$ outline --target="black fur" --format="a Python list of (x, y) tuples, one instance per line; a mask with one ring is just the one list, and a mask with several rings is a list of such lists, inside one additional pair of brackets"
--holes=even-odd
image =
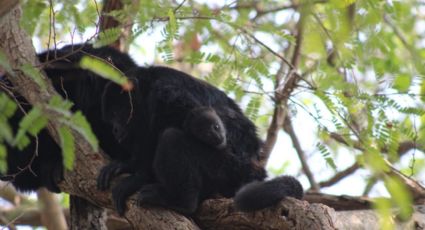
[[(118, 212), (122, 214), (125, 210), (125, 202), (128, 196), (134, 193), (144, 185), (155, 183), (156, 179), (151, 168), (160, 134), (169, 127), (175, 127), (181, 130), (185, 118), (190, 110), (199, 106), (210, 106), (214, 108), (226, 127), (227, 135), (227, 145), (229, 150), (235, 157), (235, 161), (229, 164), (229, 178), (222, 182), (221, 194), (230, 197), (243, 185), (254, 180), (262, 180), (265, 176), (264, 169), (252, 167), (252, 162), (258, 161), (261, 142), (257, 136), (255, 126), (243, 114), (239, 107), (223, 92), (205, 82), (196, 79), (180, 71), (164, 67), (154, 67), (144, 68), (140, 67), (132, 70), (128, 75), (133, 78), (135, 87), (131, 95), (131, 103), (128, 95), (122, 92), (119, 86), (112, 84), (105, 90), (103, 99), (104, 119), (114, 126), (124, 129), (126, 138), (122, 139), (123, 135), (115, 136), (125, 145), (130, 148), (133, 156), (128, 164), (116, 163), (105, 167), (113, 170), (102, 170), (98, 184), (100, 189), (105, 189), (109, 186), (109, 182), (119, 171), (135, 172), (113, 188), (113, 198)], [(119, 119), (111, 117), (112, 112), (118, 109), (131, 112), (131, 117), (126, 112), (124, 117)], [(127, 167), (126, 170), (116, 169), (119, 164)], [(118, 120), (122, 123), (117, 125), (113, 123)]]
[(236, 194), (234, 200), (236, 208), (241, 211), (249, 212), (258, 210), (266, 208), (271, 206), (277, 203), (284, 198), (290, 196), (298, 199), (302, 199), (303, 195), (303, 190), (302, 186), (296, 178), (289, 176), (282, 176), (273, 179), (269, 181), (255, 181), (248, 184), (241, 188)]
[(143, 186), (139, 194), (139, 203), (142, 205), (146, 204), (163, 206), (185, 214), (190, 214), (194, 212), (198, 206), (199, 202), (218, 193), (220, 187), (219, 183), (227, 179), (224, 173), (224, 162), (231, 158), (226, 149), (226, 133), (225, 128), (221, 120), (213, 109), (208, 107), (202, 107), (191, 110), (184, 123), (183, 130), (175, 128), (167, 128), (161, 135), (158, 144), (153, 165), (155, 175), (157, 179), (157, 183)]
[[(9, 143), (5, 142), (7, 153), (6, 160), (8, 168), (5, 175), (0, 176), (0, 180), (10, 181), (19, 191), (24, 192), (34, 191), (42, 186), (53, 192), (61, 192), (57, 185), (63, 178), (62, 156), (60, 147), (55, 143), (46, 130), (43, 130), (38, 134), (37, 139), (31, 136), (30, 139), (31, 143), (20, 151), (17, 147), (12, 147)], [(20, 96), (16, 94), (15, 98), (20, 101), (21, 107), (17, 109), (15, 113), (9, 120), (13, 133), (16, 134), (19, 127), (19, 123), (24, 116), (24, 113), (21, 108), (27, 113), (31, 108), (27, 102)], [(0, 93), (7, 93), (2, 89), (0, 88)], [(11, 85), (7, 82), (3, 81), (4, 84)], [(39, 143), (37, 148), (36, 140)]]
[[(128, 159), (131, 155), (126, 153), (125, 147), (120, 146), (113, 133), (113, 128), (109, 123), (105, 122), (101, 119), (101, 99), (104, 88), (108, 81), (103, 79), (91, 72), (79, 68), (78, 63), (84, 54), (88, 54), (100, 57), (111, 62), (119, 69), (124, 72), (131, 68), (136, 67), (135, 63), (126, 55), (119, 52), (111, 48), (94, 49), (90, 46), (77, 45), (75, 46), (67, 46), (57, 52), (51, 51), (44, 52), (38, 55), (41, 62), (48, 62), (44, 65), (44, 69), (47, 75), (52, 81), (54, 87), (62, 96), (74, 102), (73, 110), (81, 110), (89, 121), (94, 132), (98, 138), (101, 148), (114, 159), (123, 161)], [(5, 175), (1, 175), (1, 180), (11, 181), (16, 188), (21, 191), (33, 191), (41, 187), (45, 187), (52, 192), (61, 192), (56, 184), (63, 179), (63, 168), (61, 151), (59, 147), (49, 135), (47, 130), (42, 130), (38, 136), (38, 153), (36, 156), (36, 151), (35, 138), (31, 138), (31, 144), (21, 151), (7, 144), (7, 160), (8, 170)], [(22, 111), (18, 110), (9, 121), (16, 134), (20, 120), (24, 115)], [(15, 93), (15, 97), (17, 97), (25, 111), (29, 111), (31, 107), (22, 97)], [(5, 85), (12, 86), (7, 81), (3, 81)]]
[[(161, 134), (171, 127), (182, 130), (185, 118), (192, 109), (202, 106), (210, 106), (215, 110), (224, 125), (226, 133), (226, 144), (224, 157), (209, 161), (202, 158), (192, 158), (187, 154), (181, 154), (182, 159), (186, 157), (188, 164), (178, 163), (171, 170), (179, 172), (186, 167), (191, 168), (191, 161), (198, 160), (203, 163), (194, 163), (194, 165), (202, 165), (203, 171), (211, 173), (209, 181), (201, 184), (202, 195), (196, 202), (187, 202), (190, 204), (199, 202), (213, 194), (231, 197), (244, 185), (256, 180), (263, 180), (266, 176), (265, 170), (258, 166), (258, 161), (261, 142), (256, 133), (255, 126), (243, 114), (239, 107), (226, 94), (205, 82), (196, 79), (182, 72), (164, 67), (138, 67), (127, 55), (106, 47), (95, 49), (89, 46), (67, 46), (55, 52), (39, 54), (41, 62), (48, 61), (45, 70), (57, 91), (64, 97), (74, 101), (74, 110), (79, 109), (85, 114), (99, 140), (101, 148), (114, 160), (103, 168), (98, 178), (98, 189), (108, 189), (111, 178), (123, 173), (130, 173), (130, 176), (123, 178), (113, 189), (113, 199), (118, 212), (122, 214), (125, 210), (125, 202), (128, 197), (142, 188), (140, 195), (142, 204), (151, 185), (157, 183), (158, 179), (154, 172), (159, 170), (160, 160), (156, 160), (157, 167), (153, 170), (154, 160)], [(21, 178), (14, 177), (14, 185), (23, 190), (33, 190), (41, 186), (46, 186), (53, 191), (58, 191), (56, 184), (62, 177), (62, 160), (60, 152), (57, 148), (55, 151), (39, 151), (39, 155), (34, 158), (31, 167), (36, 176), (26, 173), (20, 174)], [(77, 66), (84, 54), (94, 55), (110, 61), (133, 81), (135, 88), (130, 93), (121, 91), (121, 87)], [(33, 156), (33, 151), (25, 151), (18, 154), (8, 152), (8, 165), (15, 169), (27, 163), (28, 156)], [(56, 145), (44, 130), (39, 136), (39, 145), (48, 150), (55, 149)], [(180, 161), (177, 156), (164, 162)], [(192, 212), (194, 205), (189, 205), (188, 212)], [(177, 151), (183, 153), (191, 148)], [(185, 177), (176, 179), (185, 182)], [(47, 179), (42, 179), (45, 174)]]

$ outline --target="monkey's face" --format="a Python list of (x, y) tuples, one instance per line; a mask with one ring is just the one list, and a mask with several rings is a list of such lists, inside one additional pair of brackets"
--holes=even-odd
[(188, 128), (191, 135), (205, 144), (209, 146), (217, 149), (221, 149), (225, 148), (227, 143), (226, 136), (226, 130), (222, 121), (220, 118), (212, 108), (206, 108), (202, 109), (194, 110), (193, 116), (188, 117), (187, 119), (191, 119), (186, 123), (190, 126), (185, 128)]
[(200, 129), (200, 133), (198, 137), (202, 141), (206, 144), (218, 149), (223, 149), (226, 145), (227, 140), (226, 139), (226, 132), (223, 124), (220, 119), (212, 119), (205, 122), (204, 127)]

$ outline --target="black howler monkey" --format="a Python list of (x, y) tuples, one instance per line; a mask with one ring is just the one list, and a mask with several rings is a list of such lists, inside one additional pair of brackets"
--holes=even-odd
[[(256, 133), (256, 129), (253, 123), (245, 117), (243, 113), (236, 103), (223, 92), (209, 84), (184, 73), (170, 68), (162, 67), (151, 67), (147, 68), (139, 67), (132, 70), (126, 74), (133, 79), (134, 87), (131, 96), (131, 102), (126, 92), (122, 92), (121, 88), (114, 84), (110, 84), (105, 89), (102, 103), (104, 120), (110, 122), (112, 126), (124, 129), (125, 137), (123, 141), (132, 153), (132, 159), (128, 163), (115, 161), (105, 167), (101, 172), (98, 182), (98, 187), (103, 190), (109, 186), (110, 179), (116, 175), (124, 172), (132, 174), (119, 182), (113, 189), (113, 199), (118, 212), (122, 214), (125, 210), (125, 202), (128, 196), (138, 191), (143, 185), (155, 183), (156, 179), (152, 169), (152, 164), (156, 150), (159, 137), (164, 130), (170, 127), (181, 129), (188, 112), (198, 106), (208, 106), (213, 107), (226, 127), (227, 137), (227, 147), (235, 157), (234, 162), (225, 162), (229, 169), (229, 175), (223, 183), (220, 194), (225, 196), (230, 197), (244, 184), (257, 180), (263, 180), (266, 176), (264, 169), (259, 167), (253, 167), (258, 160), (261, 142)], [(126, 112), (124, 117), (118, 118), (113, 115), (116, 110), (131, 111), (131, 117)], [(115, 138), (121, 139), (122, 135)], [(117, 121), (122, 123), (116, 124)]]
[(226, 131), (224, 125), (219, 117), (213, 109), (209, 107), (199, 107), (190, 111), (185, 120), (182, 129), (174, 128), (167, 128), (160, 136), (153, 164), (154, 173), (157, 179), (156, 183), (143, 186), (139, 193), (139, 204), (146, 204), (157, 205), (173, 209), (184, 214), (190, 214), (194, 212), (198, 206), (199, 202), (218, 193), (219, 182), (225, 180), (226, 175), (220, 175), (223, 171), (223, 161), (230, 157), (226, 151)]
[[(262, 181), (266, 176), (265, 170), (257, 165), (261, 143), (257, 135), (255, 126), (243, 114), (239, 107), (224, 93), (206, 82), (198, 80), (182, 72), (167, 67), (139, 67), (126, 55), (108, 47), (94, 48), (88, 45), (79, 45), (75, 46), (67, 46), (53, 53), (44, 52), (38, 56), (42, 62), (48, 62), (44, 69), (58, 92), (64, 97), (74, 101), (74, 109), (79, 109), (85, 114), (99, 140), (100, 146), (110, 157), (113, 161), (102, 170), (98, 178), (98, 186), (101, 190), (107, 188), (112, 177), (126, 172), (131, 175), (123, 179), (113, 188), (113, 199), (118, 212), (122, 214), (125, 210), (125, 202), (128, 196), (138, 191), (144, 186), (159, 182), (152, 167), (161, 134), (171, 126), (183, 131), (184, 121), (191, 110), (201, 106), (211, 106), (215, 111), (226, 129), (226, 156), (220, 162), (220, 168), (216, 168), (216, 163), (207, 161), (203, 167), (210, 167), (215, 170), (211, 177), (214, 182), (208, 185), (202, 184), (202, 190), (209, 191), (205, 197), (200, 197), (198, 201), (208, 198), (209, 194), (216, 194), (231, 198), (244, 185), (257, 180)], [(32, 173), (21, 173), (13, 180), (16, 187), (26, 190), (32, 190), (45, 185), (53, 191), (57, 191), (57, 187), (49, 185), (50, 181), (57, 184), (58, 178), (62, 178), (62, 163), (60, 151), (56, 149), (49, 153), (41, 150), (32, 162)], [(83, 55), (93, 55), (109, 61), (133, 81), (135, 88), (130, 93), (122, 91), (120, 87), (104, 79), (89, 71), (81, 69), (78, 65)], [(9, 170), (20, 168), (29, 156), (33, 156), (33, 150), (18, 154), (8, 153)], [(39, 138), (39, 146), (45, 146), (48, 150), (58, 148), (46, 132), (46, 138)], [(294, 193), (282, 189), (282, 194), (293, 195)], [(140, 197), (144, 196), (147, 186), (141, 190)], [(47, 179), (43, 179), (40, 175), (46, 175)], [(286, 179), (278, 182), (286, 183)]]
[[(113, 188), (112, 193), (117, 211), (122, 215), (125, 210), (125, 202), (128, 196), (136, 192), (146, 185), (156, 183), (158, 178), (152, 170), (152, 164), (154, 160), (160, 136), (166, 129), (173, 127), (182, 130), (185, 119), (190, 110), (200, 106), (208, 106), (214, 109), (225, 126), (227, 139), (226, 147), (228, 154), (226, 160), (222, 160), (222, 166), (219, 171), (215, 171), (217, 183), (213, 193), (227, 197), (233, 197), (238, 189), (248, 183), (255, 181), (263, 181), (266, 176), (266, 172), (258, 163), (262, 143), (257, 135), (255, 126), (243, 113), (233, 100), (229, 98), (226, 94), (215, 87), (205, 82), (179, 71), (164, 67), (152, 67), (146, 68), (138, 67), (127, 73), (133, 78), (135, 88), (132, 94), (131, 105), (128, 95), (121, 90), (119, 86), (112, 84), (105, 88), (102, 104), (104, 120), (111, 123), (115, 127), (122, 130), (116, 139), (121, 140), (123, 136), (132, 153), (132, 158), (128, 163), (118, 162), (112, 162), (103, 169), (99, 176), (98, 185), (100, 189), (106, 189), (112, 177), (125, 172), (131, 174), (124, 178)], [(125, 117), (118, 117), (113, 113), (117, 111), (124, 111)], [(282, 191), (281, 197), (288, 195), (286, 191)], [(208, 197), (199, 197), (201, 201)]]
[[(237, 169), (241, 169), (242, 173), (249, 173), (256, 172), (259, 179), (266, 173), (260, 169), (254, 172), (252, 162), (242, 162), (227, 147), (226, 130), (222, 121), (213, 108), (209, 107), (197, 107), (189, 112), (184, 122), (182, 130), (175, 128), (167, 128), (160, 136), (153, 164), (153, 168), (157, 179), (156, 183), (143, 186), (139, 193), (138, 199), (139, 205), (155, 205), (172, 209), (183, 214), (189, 215), (195, 212), (200, 202), (215, 195), (225, 195), (233, 181), (229, 180), (234, 174), (238, 175)], [(302, 199), (303, 188), (295, 178), (288, 176), (282, 176), (269, 181), (255, 181), (243, 186), (235, 195), (235, 207), (239, 210), (249, 212), (272, 206), (287, 196), (294, 197), (298, 199)], [(240, 180), (244, 177), (236, 177)], [(229, 195), (233, 195), (232, 191)]]

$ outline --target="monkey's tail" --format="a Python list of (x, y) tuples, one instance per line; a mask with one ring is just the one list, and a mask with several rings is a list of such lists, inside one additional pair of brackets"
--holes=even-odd
[(268, 181), (258, 181), (252, 182), (242, 187), (236, 194), (234, 198), (234, 201), (236, 209), (246, 212), (254, 211), (269, 207), (274, 205), (287, 196), (292, 197), (299, 199), (302, 199), (303, 195), (303, 190), (302, 186), (299, 181), (295, 178), (291, 176), (281, 176)]

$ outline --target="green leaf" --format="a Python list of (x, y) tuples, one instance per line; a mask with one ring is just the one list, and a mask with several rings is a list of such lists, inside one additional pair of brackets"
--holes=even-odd
[(399, 210), (400, 211), (399, 216), (402, 220), (407, 220), (411, 217), (413, 213), (413, 209), (412, 206), (413, 200), (411, 195), (405, 184), (397, 178), (395, 177), (386, 177), (384, 180), (385, 187), (386, 187), (388, 191), (391, 195), (391, 199), (395, 204)]
[(6, 119), (11, 117), (15, 112), (17, 108), (17, 107), (16, 103), (5, 94), (0, 92), (0, 119), (2, 116)]
[(40, 23), (40, 19), (43, 12), (44, 11), (49, 11), (49, 6), (47, 2), (41, 1), (24, 1), (22, 2), (23, 6), (23, 13), (20, 22), (20, 24), (22, 27), (28, 34), (33, 35), (36, 29), (38, 24)]
[(406, 74), (402, 74), (400, 75), (399, 75), (395, 78), (393, 87), (399, 91), (402, 92), (407, 92), (411, 84), (412, 79), (411, 75)]
[(261, 105), (262, 97), (261, 95), (257, 96), (252, 97), (247, 106), (245, 111), (245, 115), (252, 121), (256, 121), (256, 120), (258, 116), (259, 109)]
[(387, 171), (389, 170), (388, 166), (380, 153), (377, 149), (370, 145), (365, 145), (366, 150), (363, 154), (366, 166), (370, 166), (368, 167), (375, 173), (389, 172)]
[(73, 105), (73, 103), (67, 100), (64, 100), (62, 97), (58, 96), (53, 96), (49, 102), (49, 108), (66, 117), (71, 117), (73, 113), (69, 112)]
[(178, 25), (176, 19), (173, 9), (169, 9), (168, 14), (169, 19), (168, 28), (168, 33), (174, 37), (175, 33), (176, 35), (178, 30)]
[(355, 2), (357, 1), (355, 0), (331, 0), (330, 3), (336, 7), (339, 8), (343, 8), (348, 6), (354, 3)]
[(325, 160), (328, 166), (329, 166), (334, 170), (336, 171), (337, 169), (337, 167), (334, 161), (331, 156), (331, 154), (327, 147), (324, 145), (320, 143), (317, 143), (316, 146), (319, 150), (322, 156)]
[(80, 63), (80, 67), (84, 69), (89, 70), (99, 75), (104, 78), (112, 81), (122, 86), (124, 90), (128, 90), (127, 91), (132, 89), (132, 84), (124, 74), (118, 69), (109, 63), (107, 61), (97, 57), (93, 56), (85, 56), (81, 59)]
[(93, 132), (89, 123), (84, 116), (80, 111), (78, 111), (72, 116), (71, 121), (71, 128), (72, 128), (81, 134), (89, 143), (93, 149), (94, 151), (98, 151), (98, 141), (96, 137)]
[(425, 80), (422, 80), (421, 86), (420, 89), (420, 96), (421, 94), (420, 99), (423, 101), (421, 102), (425, 102)]
[(10, 145), (13, 141), (13, 135), (12, 130), (6, 120), (4, 120), (0, 119), (0, 143), (4, 140), (6, 140)]
[(7, 170), (7, 165), (6, 161), (7, 151), (6, 147), (2, 144), (0, 142), (0, 174), (4, 174)]
[(62, 117), (58, 119), (61, 123), (66, 125), (66, 126), (75, 130), (83, 136), (89, 143), (94, 150), (98, 152), (98, 141), (96, 137), (93, 132), (89, 123), (81, 112), (82, 111), (77, 111), (74, 113), (72, 113), (68, 110), (72, 107), (72, 103), (66, 100), (64, 100), (60, 97), (53, 97), (49, 103), (49, 108), (59, 113)]
[(391, 202), (388, 198), (376, 198), (373, 203), (374, 207), (377, 211), (380, 218), (379, 225), (381, 229), (386, 230), (390, 230), (395, 229), (393, 217), (391, 210), (392, 207)]
[(33, 107), (31, 111), (27, 114), (24, 117), (20, 122), (18, 131), (13, 142), (18, 148), (22, 150), (24, 147), (30, 143), (30, 141), (26, 134), (26, 133), (30, 133), (32, 136), (36, 136), (40, 131), (42, 129), (47, 125), (47, 119), (43, 114), (41, 109), (37, 107)]
[(47, 87), (46, 82), (43, 78), (44, 78), (40, 71), (36, 68), (29, 64), (26, 64), (22, 65), (20, 69), (22, 70), (25, 75), (31, 78), (41, 89), (42, 90), (46, 90)]
[(58, 132), (60, 140), (62, 151), (63, 159), (63, 163), (66, 169), (71, 170), (73, 169), (73, 166), (75, 158), (75, 147), (74, 138), (69, 128), (65, 126), (63, 126), (59, 128)]
[(17, 147), (20, 150), (22, 150), (31, 143), (30, 139), (29, 138), (25, 133), (26, 132), (20, 132), (18, 131), (17, 135), (16, 135), (12, 145)]
[(97, 48), (108, 45), (114, 42), (120, 37), (121, 33), (121, 29), (116, 27), (114, 28), (110, 28), (99, 33), (99, 35), (97, 38), (97, 40), (93, 43), (93, 47), (96, 48)]

